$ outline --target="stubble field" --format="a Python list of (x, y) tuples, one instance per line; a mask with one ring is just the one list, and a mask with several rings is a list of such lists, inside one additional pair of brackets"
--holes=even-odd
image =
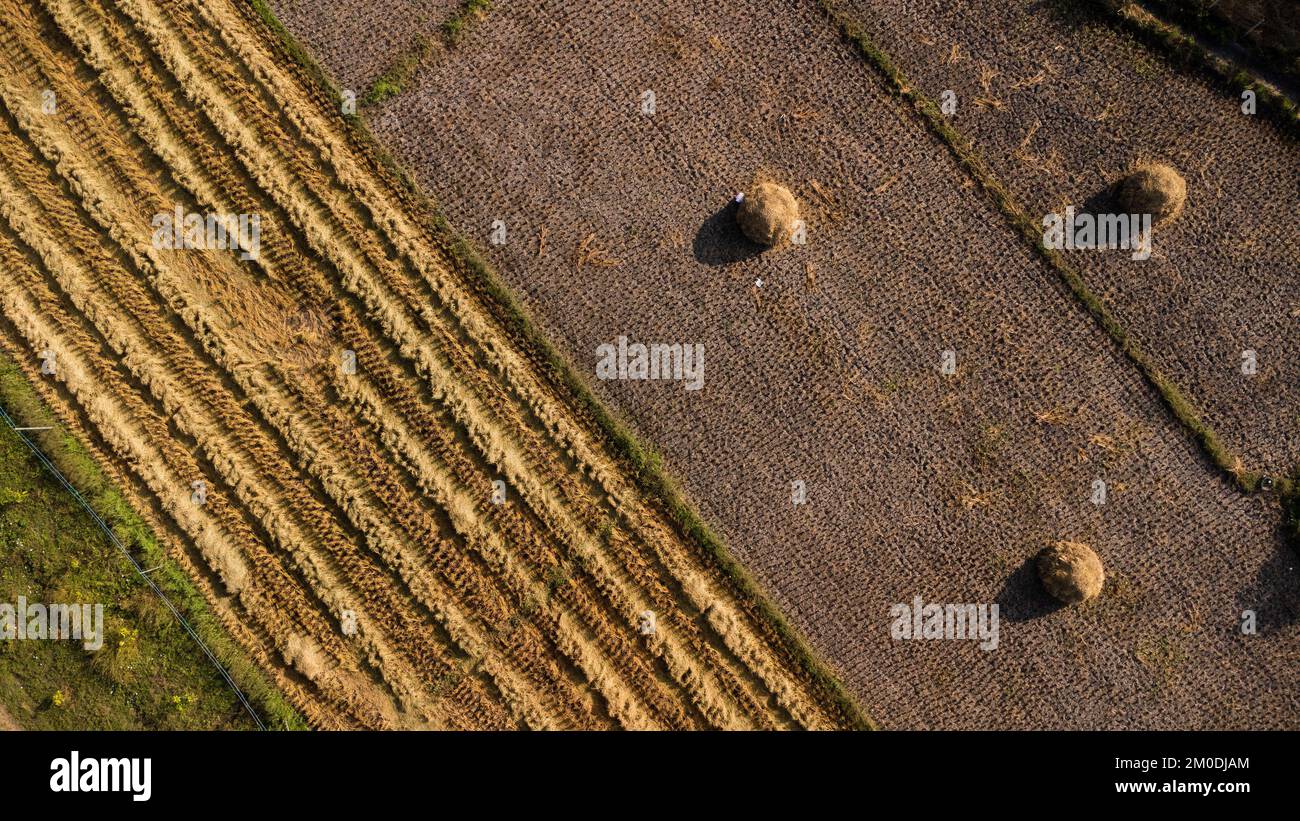
[[(1178, 384), (1245, 470), (1286, 477), (1300, 465), (1300, 413), (1295, 396), (1300, 374), (1300, 236), (1293, 216), (1300, 208), (1300, 141), (1258, 111), (1246, 115), (1239, 95), (1179, 69), (1117, 29), (1090, 3), (976, 2), (835, 2), (834, 6), (872, 37), (922, 93), (938, 103), (946, 89), (957, 95), (953, 125), (966, 136), (1036, 221), (1069, 205), (1096, 213), (1118, 210), (1106, 194), (1126, 171), (1143, 162), (1166, 162), (1179, 169), (1188, 182), (1188, 203), (1178, 220), (1155, 231), (1152, 259), (1134, 262), (1125, 254), (1085, 250), (1069, 253), (1070, 261), (1162, 372)], [(1243, 374), (1246, 351), (1254, 353), (1255, 373)]]
[[(325, 96), (288, 59), (249, 3), (5, 1), (0, 7), (0, 254), (0, 345), (123, 487), (200, 586), (222, 623), (315, 727), (859, 727), (864, 721), (743, 580), (696, 535), (666, 497), (643, 492), (644, 476), (542, 350), (526, 340), (458, 255)], [(260, 251), (247, 260), (233, 250), (168, 249), (157, 241), (155, 217), (179, 209), (184, 213), (260, 215)]]
[[(650, 11), (630, 4), (503, 3), (450, 54), (425, 65), (408, 91), (369, 114), (372, 127), (434, 196), (457, 228), (476, 240), (579, 369), (595, 370), (597, 346), (624, 335), (641, 342), (702, 343), (707, 353), (705, 387), (694, 393), (679, 383), (600, 382), (597, 392), (654, 442), (709, 521), (880, 722), (895, 727), (1295, 727), (1299, 694), (1283, 672), (1296, 661), (1297, 574), (1275, 497), (1246, 495), (1200, 451), (1142, 375), (985, 198), (937, 139), (897, 100), (818, 6), (753, 1), (719, 9), (669, 2)], [(889, 608), (917, 596), (928, 602), (1000, 602), (1005, 618), (999, 649), (985, 653), (973, 643), (893, 641)], [(761, 254), (736, 235), (727, 201), (761, 177), (789, 185), (806, 209), (808, 244)], [(1061, 538), (1088, 542), (1100, 553), (1111, 577), (1101, 601), (1078, 610), (1052, 610), (1028, 565), (1036, 551)], [(1252, 637), (1239, 630), (1244, 609), (1257, 610), (1266, 627)], [(1107, 504), (1089, 502), (1096, 479), (1108, 483)], [(940, 373), (943, 351), (956, 354), (957, 374)], [(807, 486), (807, 504), (791, 504), (794, 481)], [(1286, 439), (1260, 437), (1281, 460)], [(1274, 282), (1260, 300), (1287, 299)], [(1276, 221), (1263, 220), (1260, 231), (1285, 231)]]
[(312, 53), (321, 63), (328, 65), (340, 88), (353, 91), (357, 98), (363, 100), (367, 90), (405, 54), (417, 50), (423, 39), (433, 40), (438, 38), (440, 26), (457, 11), (461, 0), (400, 0), (383, 4), (383, 14), (362, 13), (371, 3), (349, 2), (318, 3), (313, 0), (289, 0), (273, 4), (276, 15)]

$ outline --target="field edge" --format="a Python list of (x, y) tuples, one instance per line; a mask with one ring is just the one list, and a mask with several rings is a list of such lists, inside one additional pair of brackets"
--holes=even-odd
[(202, 595), (185, 573), (170, 557), (149, 526), (132, 507), (94, 458), (64, 426), (7, 354), (0, 352), (0, 401), (11, 415), (31, 425), (51, 428), (31, 437), (52, 464), (71, 481), (121, 540), (151, 567), (157, 567), (149, 575), (191, 626), (258, 711), (261, 719), (269, 730), (304, 730), (307, 724), (225, 631)]
[[(652, 446), (640, 441), (630, 426), (602, 404), (585, 379), (541, 331), (514, 294), (504, 284), (496, 272), (448, 222), (433, 199), (374, 137), (361, 114), (341, 114), (355, 143), (396, 187), (436, 242), (485, 299), (485, 304), (524, 350), (550, 369), (542, 374), (579, 413), (595, 422), (614, 454), (627, 461), (638, 489), (663, 505), (683, 537), (713, 559), (742, 602), (752, 607), (802, 670), (840, 712), (850, 729), (871, 730), (879, 728), (852, 696), (832, 668), (785, 617), (766, 592), (697, 513)], [(248, 6), (273, 35), (272, 40), (318, 93), (339, 108), (343, 98), (327, 73), (277, 18), (266, 0), (245, 0)]]
[(1250, 91), (1254, 93), (1260, 108), (1280, 127), (1295, 136), (1300, 136), (1300, 106), (1279, 88), (1258, 76), (1253, 70), (1214, 53), (1201, 42), (1196, 31), (1187, 29), (1182, 22), (1170, 19), (1167, 9), (1161, 3), (1161, 17), (1139, 4), (1109, 0), (1093, 0), (1093, 7), (1100, 20), (1112, 28), (1126, 32), (1145, 45), (1160, 52), (1177, 66), (1202, 71), (1211, 79), (1238, 94)]
[[(835, 0), (817, 0), (840, 34), (856, 49), (866, 63), (883, 77), (890, 92), (906, 101), (934, 137), (946, 147), (955, 160), (990, 199), (1012, 229), (1058, 277), (1079, 304), (1153, 388), (1177, 424), (1187, 433), (1207, 460), (1243, 493), (1254, 493), (1266, 474), (1246, 468), (1238, 456), (1230, 452), (1213, 428), (1204, 422), (1200, 411), (1177, 384), (1160, 370), (1150, 355), (1135, 342), (1124, 327), (1086, 283), (1082, 275), (1055, 250), (1045, 247), (1038, 224), (1032, 220), (1003, 182), (990, 169), (972, 142), (948, 122), (934, 102), (915, 88), (895, 62), (848, 13), (841, 10)], [(1297, 491), (1296, 481), (1288, 476), (1271, 477), (1276, 492), (1284, 501)]]

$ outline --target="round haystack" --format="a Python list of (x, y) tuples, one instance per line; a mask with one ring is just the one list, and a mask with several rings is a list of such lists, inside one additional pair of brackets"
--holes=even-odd
[(774, 246), (788, 239), (799, 215), (798, 204), (792, 193), (784, 187), (773, 183), (762, 183), (745, 195), (738, 208), (737, 221), (742, 231), (750, 240), (763, 245)]
[(1100, 558), (1088, 545), (1076, 542), (1061, 541), (1042, 551), (1038, 556), (1037, 567), (1040, 578), (1045, 588), (1053, 597), (1066, 604), (1074, 604), (1096, 597), (1102, 589), (1104, 578), (1104, 571)]
[(1153, 164), (1140, 167), (1122, 181), (1118, 190), (1118, 202), (1127, 214), (1151, 214), (1153, 224), (1161, 224), (1173, 219), (1180, 213), (1186, 200), (1187, 186), (1182, 176), (1172, 167), (1162, 164)]

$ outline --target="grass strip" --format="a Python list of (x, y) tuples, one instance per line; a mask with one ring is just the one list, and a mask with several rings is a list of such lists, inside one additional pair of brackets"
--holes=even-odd
[(423, 35), (417, 35), (412, 48), (400, 54), (383, 74), (376, 79), (362, 99), (363, 105), (375, 105), (400, 94), (411, 79), (420, 65), (426, 60), (433, 50), (435, 43), (432, 39)]
[(15, 363), (0, 353), (0, 402), (21, 425), (51, 428), (27, 434), (53, 466), (86, 502), (127, 552), (131, 560), (151, 569), (148, 577), (184, 619), (196, 637), (235, 684), (245, 694), (269, 729), (306, 729), (305, 722), (236, 645), (184, 571), (168, 555), (146, 523), (136, 513), (79, 442), (60, 423), (36, 393)]
[(1136, 3), (1110, 0), (1092, 0), (1109, 25), (1125, 30), (1147, 45), (1164, 52), (1175, 64), (1203, 70), (1215, 80), (1226, 85), (1238, 96), (1248, 90), (1255, 94), (1258, 111), (1263, 113), (1294, 136), (1300, 136), (1300, 108), (1279, 89), (1229, 60), (1212, 52), (1178, 26), (1160, 19)]
[[(1300, 48), (1290, 48), (1280, 45), (1271, 45), (1248, 39), (1242, 43), (1242, 37), (1254, 30), (1243, 28), (1245, 21), (1234, 21), (1218, 7), (1218, 0), (1141, 0), (1146, 6), (1154, 9), (1155, 13), (1219, 47), (1230, 47), (1238, 49), (1257, 65), (1265, 67), (1290, 81), (1300, 82)], [(1267, 21), (1260, 19), (1261, 26)]]
[[(434, 51), (438, 41), (424, 35), (417, 35), (413, 45), (408, 51), (401, 53), (384, 73), (376, 79), (361, 102), (366, 105), (375, 105), (400, 94), (412, 79), (418, 69)], [(440, 25), (441, 41), (446, 47), (450, 48), (460, 43), (474, 24), (488, 13), (492, 7), (491, 0), (465, 0), (456, 13)]]

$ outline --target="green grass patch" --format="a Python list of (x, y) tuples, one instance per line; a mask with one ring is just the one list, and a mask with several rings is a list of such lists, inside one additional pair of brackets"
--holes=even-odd
[(483, 18), (492, 8), (492, 0), (465, 0), (457, 14), (445, 21), (441, 27), (444, 38), (449, 45), (454, 45), (460, 42), (474, 24)]
[(412, 48), (398, 56), (393, 63), (380, 77), (376, 79), (362, 100), (365, 105), (373, 105), (384, 101), (401, 93), (419, 67), (434, 49), (434, 41), (420, 34), (416, 38)]
[[(423, 35), (418, 35), (410, 49), (400, 54), (383, 74), (376, 79), (362, 100), (364, 105), (375, 105), (400, 94), (410, 82), (419, 68), (429, 58), (437, 45), (436, 41)], [(492, 8), (491, 0), (466, 0), (455, 14), (440, 25), (443, 44), (450, 48), (458, 44), (474, 24), (485, 16)]]
[[(31, 729), (252, 729), (256, 726), (206, 655), (83, 509), (5, 425), (0, 427), (0, 603), (16, 604), (19, 595), (34, 603), (102, 603), (107, 634), (102, 648), (93, 652), (74, 641), (0, 641), (0, 703), (19, 724)], [(200, 593), (79, 443), (56, 422), (12, 361), (0, 355), (0, 403), (20, 425), (55, 427), (28, 435), (101, 516), (231, 675), (269, 728), (300, 729), (306, 725), (231, 640)]]

